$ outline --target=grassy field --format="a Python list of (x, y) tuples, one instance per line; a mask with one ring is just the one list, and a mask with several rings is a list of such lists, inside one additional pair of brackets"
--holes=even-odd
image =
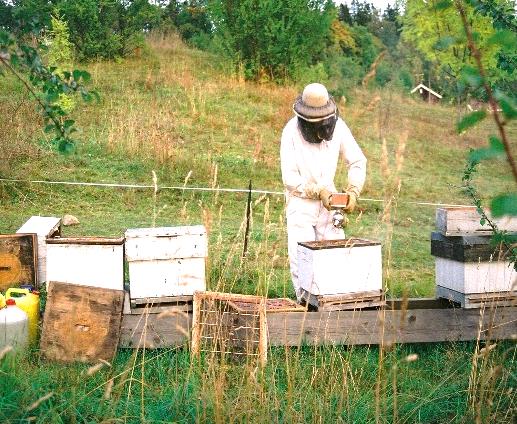
[[(246, 188), (251, 179), (254, 188), (282, 192), (279, 164), (279, 141), (282, 128), (292, 114), (291, 105), (300, 88), (252, 84), (229, 72), (218, 58), (186, 47), (175, 37), (150, 39), (150, 49), (143, 56), (118, 63), (94, 63), (87, 66), (103, 99), (98, 104), (78, 105), (75, 116), (81, 129), (76, 153), (65, 157), (52, 151), (32, 102), (14, 80), (0, 78), (0, 177), (24, 180), (67, 181), (145, 185), (149, 188), (116, 188), (0, 181), (0, 233), (15, 232), (31, 215), (76, 215), (81, 225), (64, 229), (65, 235), (122, 235), (126, 228), (204, 224), (210, 234), (208, 285), (211, 289), (294, 297), (288, 270), (283, 195), (254, 193), (249, 255), (241, 260), (247, 194), (222, 191), (227, 188)], [(385, 351), (376, 347), (273, 349), (266, 369), (257, 369), (254, 363), (222, 364), (212, 361), (192, 362), (186, 349), (134, 352), (121, 350), (112, 365), (95, 372), (84, 365), (61, 366), (40, 360), (37, 350), (23, 356), (0, 359), (0, 422), (233, 422), (374, 422), (425, 423), (512, 422), (516, 415), (516, 375), (514, 342), (499, 343), (479, 353), (484, 344), (472, 343), (397, 346)], [(476, 129), (460, 136), (453, 129), (460, 113), (449, 105), (429, 105), (390, 90), (356, 90), (340, 102), (340, 111), (368, 158), (368, 174), (359, 213), (353, 216), (346, 234), (374, 238), (383, 241), (384, 275), (388, 297), (434, 295), (434, 263), (430, 251), (430, 234), (433, 229), (436, 204), (468, 204), (459, 188), (468, 148), (481, 146), (495, 130), (489, 119)], [(483, 165), (476, 180), (482, 197), (502, 191), (512, 183), (505, 162)], [(156, 171), (160, 191), (154, 195), (151, 171)], [(343, 166), (338, 174), (338, 187), (347, 183)], [(517, 132), (515, 127), (508, 129), (513, 141)], [(221, 190), (194, 191), (197, 186)], [(37, 405), (34, 401), (51, 394)]]

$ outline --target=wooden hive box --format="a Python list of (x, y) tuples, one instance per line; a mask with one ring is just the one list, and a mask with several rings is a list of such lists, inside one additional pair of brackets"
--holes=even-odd
[(206, 229), (201, 225), (196, 226), (165, 227), (157, 228), (130, 229), (126, 231), (126, 258), (129, 266), (130, 288), (130, 299), (153, 298), (157, 300), (161, 297), (181, 296), (186, 295), (192, 296), (196, 291), (202, 291), (206, 290), (205, 265), (208, 249)]
[(0, 291), (4, 291), (11, 287), (16, 287), (25, 284), (35, 286), (37, 283), (37, 243), (35, 234), (14, 234), (12, 235), (0, 235)]
[(315, 296), (371, 292), (382, 290), (382, 263), (381, 246), (379, 242), (355, 238), (340, 240), (302, 242), (298, 244), (298, 266), (299, 282), (302, 289)]
[[(498, 299), (502, 293), (507, 293), (510, 298), (512, 290), (517, 290), (517, 274), (505, 256), (506, 252), (500, 247), (491, 245), (489, 236), (452, 236), (448, 237), (434, 231), (431, 236), (431, 252), (435, 259), (435, 265), (437, 292), (438, 297), (445, 297), (459, 302), (464, 306), (469, 303), (468, 298), (495, 298), (491, 295), (499, 292)], [(476, 294), (480, 296), (469, 296)]]
[(54, 217), (32, 216), (17, 231), (17, 233), (32, 233), (36, 234), (37, 240), (38, 269), (37, 272), (38, 276), (37, 280), (40, 285), (47, 281), (46, 268), (47, 261), (46, 258), (47, 254), (46, 239), (61, 235), (61, 218)]
[[(484, 235), (489, 235), (493, 232), (490, 226), (486, 222), (484, 226), (480, 224), (481, 217), (477, 211), (476, 207), (449, 207), (445, 208), (437, 208), (436, 213), (436, 227), (437, 231), (446, 236)], [(497, 226), (502, 231), (517, 232), (517, 217), (505, 216), (498, 218), (491, 218), (489, 211), (486, 211), (488, 216)]]
[(47, 239), (47, 281), (51, 281), (118, 290), (123, 290), (124, 286), (124, 238), (88, 237), (72, 237), (70, 238), (57, 238)]

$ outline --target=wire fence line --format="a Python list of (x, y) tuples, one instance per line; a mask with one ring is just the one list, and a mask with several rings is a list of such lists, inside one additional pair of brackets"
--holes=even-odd
[[(68, 181), (29, 180), (5, 178), (0, 178), (0, 182), (13, 183), (38, 184), (74, 186), (109, 188), (142, 189), (155, 189), (155, 185), (137, 184), (107, 183)], [(158, 186), (159, 190), (193, 191), (206, 192), (248, 193), (266, 195), (284, 196), (286, 192), (280, 191), (276, 191), (257, 189), (250, 190), (245, 188), (198, 187), (184, 186)], [(471, 205), (415, 201), (409, 201), (403, 200), (398, 202), (420, 206), (449, 207), (467, 207)], [(383, 203), (384, 199), (377, 199), (360, 197), (361, 201)]]

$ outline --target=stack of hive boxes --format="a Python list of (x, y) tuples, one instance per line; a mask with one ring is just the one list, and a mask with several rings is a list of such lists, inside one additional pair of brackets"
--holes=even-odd
[[(481, 307), (489, 302), (493, 305), (503, 306), (512, 304), (516, 299), (517, 281), (517, 274), (507, 259), (508, 252), (504, 245), (495, 245), (491, 243), (492, 231), (489, 225), (480, 225), (480, 217), (475, 208), (471, 207), (460, 208), (437, 208), (436, 219), (437, 231), (431, 234), (431, 253), (435, 258), (437, 297), (444, 298), (460, 303), (462, 307), (468, 308)], [(494, 220), (500, 230), (511, 232), (517, 232), (517, 218), (505, 218)]]

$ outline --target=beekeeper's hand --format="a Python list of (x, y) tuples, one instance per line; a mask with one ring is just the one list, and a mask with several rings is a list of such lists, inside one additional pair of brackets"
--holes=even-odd
[(357, 202), (357, 196), (355, 192), (351, 191), (347, 191), (346, 194), (348, 194), (348, 201), (347, 205), (344, 209), (345, 212), (349, 214), (353, 212), (355, 209)]
[(319, 197), (323, 205), (327, 210), (331, 210), (331, 205), (332, 193), (328, 190), (324, 188), (322, 188), (319, 193)]

